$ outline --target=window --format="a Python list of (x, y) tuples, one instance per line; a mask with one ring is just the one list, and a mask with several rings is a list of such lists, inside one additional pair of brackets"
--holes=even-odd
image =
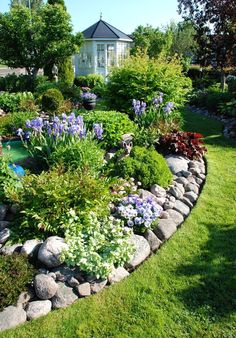
[(107, 66), (110, 67), (115, 65), (115, 45), (113, 44), (107, 44)]
[(129, 43), (121, 42), (118, 45), (118, 61), (120, 65), (124, 59), (125, 60), (129, 55), (130, 53), (130, 45)]
[(105, 45), (103, 44), (97, 44), (97, 66), (101, 68), (104, 68), (105, 66)]

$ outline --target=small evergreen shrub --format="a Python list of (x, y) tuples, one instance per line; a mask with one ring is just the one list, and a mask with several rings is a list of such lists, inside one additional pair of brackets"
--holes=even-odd
[(17, 76), (16, 74), (9, 74), (4, 77), (0, 77), (0, 91), (7, 91), (12, 93), (21, 92), (34, 92), (36, 87), (47, 80), (47, 77), (45, 76), (40, 75), (36, 77), (37, 78), (33, 80), (29, 75), (24, 75), (22, 74)]
[(8, 306), (16, 303), (20, 293), (27, 290), (27, 285), (32, 281), (35, 274), (35, 270), (34, 269), (25, 256), (21, 255), (14, 254), (7, 256), (0, 256), (0, 286), (1, 284), (0, 291), (0, 311), (1, 311)]
[(124, 178), (128, 178), (133, 177), (136, 181), (140, 181), (144, 189), (150, 189), (153, 184), (157, 184), (163, 187), (167, 187), (171, 183), (172, 179), (172, 175), (168, 167), (164, 158), (153, 148), (146, 149), (145, 147), (134, 146), (129, 156), (122, 159), (117, 162), (117, 158), (112, 162), (115, 163), (113, 169), (113, 173), (120, 176)]
[(51, 88), (53, 89), (49, 89), (43, 94), (42, 99), (42, 109), (47, 112), (54, 113), (58, 110), (64, 99), (62, 93), (57, 89)]
[(65, 83), (70, 86), (73, 84), (74, 78), (74, 71), (73, 66), (72, 59), (73, 58), (69, 57), (65, 59), (60, 61), (58, 64), (58, 76), (60, 81)]
[(134, 122), (131, 121), (127, 115), (118, 112), (112, 111), (95, 111), (85, 114), (83, 114), (85, 123), (89, 128), (93, 128), (94, 123), (101, 123), (103, 130), (103, 136), (101, 142), (102, 147), (108, 150), (111, 148), (119, 146), (121, 139), (122, 135), (128, 133), (135, 133), (137, 127)]
[(88, 87), (92, 89), (97, 86), (102, 86), (105, 82), (104, 77), (100, 74), (90, 74), (86, 76), (79, 76), (75, 78), (74, 83), (76, 86), (81, 87)]
[(198, 133), (190, 132), (181, 132), (177, 131), (163, 136), (159, 139), (158, 146), (159, 150), (166, 154), (176, 154), (187, 157), (192, 160), (196, 159), (196, 160), (201, 158), (207, 150), (203, 145), (203, 140), (202, 142), (203, 135)]

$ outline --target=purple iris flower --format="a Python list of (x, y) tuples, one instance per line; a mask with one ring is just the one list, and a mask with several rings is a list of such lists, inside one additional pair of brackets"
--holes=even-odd
[(25, 124), (26, 128), (31, 128), (31, 121), (30, 120), (26, 120)]
[(168, 113), (167, 114), (171, 113), (171, 112), (174, 107), (174, 103), (172, 102), (168, 102), (164, 108), (163, 107), (164, 112)]
[(83, 120), (83, 116), (78, 116), (76, 119), (76, 123), (79, 125), (83, 125), (84, 121)]
[(100, 123), (95, 123), (93, 126), (94, 131), (96, 136), (98, 140), (102, 139), (103, 131), (102, 125), (101, 123), (99, 124)]
[(27, 131), (24, 136), (24, 139), (27, 141), (29, 141), (31, 133), (30, 131)]
[(68, 122), (72, 125), (75, 121), (75, 113), (73, 112), (69, 115), (68, 120)]
[(67, 114), (66, 113), (62, 113), (61, 117), (62, 115), (62, 120), (65, 121), (67, 120)]
[(17, 131), (17, 136), (21, 136), (20, 137), (24, 135), (24, 132), (22, 128), (19, 128)]
[(140, 102), (139, 100), (133, 99), (132, 103), (134, 111), (137, 116), (141, 116), (145, 111), (146, 107), (146, 103), (142, 101)]

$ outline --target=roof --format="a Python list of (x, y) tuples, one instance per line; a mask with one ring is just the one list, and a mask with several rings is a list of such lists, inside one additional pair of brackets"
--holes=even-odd
[(98, 39), (102, 38), (109, 39), (119, 39), (132, 41), (132, 40), (129, 36), (106, 22), (102, 20), (100, 20), (82, 32), (86, 40), (87, 39), (94, 39), (98, 38)]

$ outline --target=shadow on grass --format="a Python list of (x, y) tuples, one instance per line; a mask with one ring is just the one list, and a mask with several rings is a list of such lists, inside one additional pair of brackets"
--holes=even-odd
[(236, 310), (236, 247), (235, 243), (236, 237), (236, 225), (221, 225), (205, 224), (209, 231), (209, 238), (210, 238), (202, 249), (200, 255), (195, 257), (190, 263), (184, 264), (177, 269), (177, 274), (192, 277), (196, 276), (196, 282), (177, 295), (186, 306), (191, 310), (195, 310), (206, 309), (209, 316), (224, 317)]

